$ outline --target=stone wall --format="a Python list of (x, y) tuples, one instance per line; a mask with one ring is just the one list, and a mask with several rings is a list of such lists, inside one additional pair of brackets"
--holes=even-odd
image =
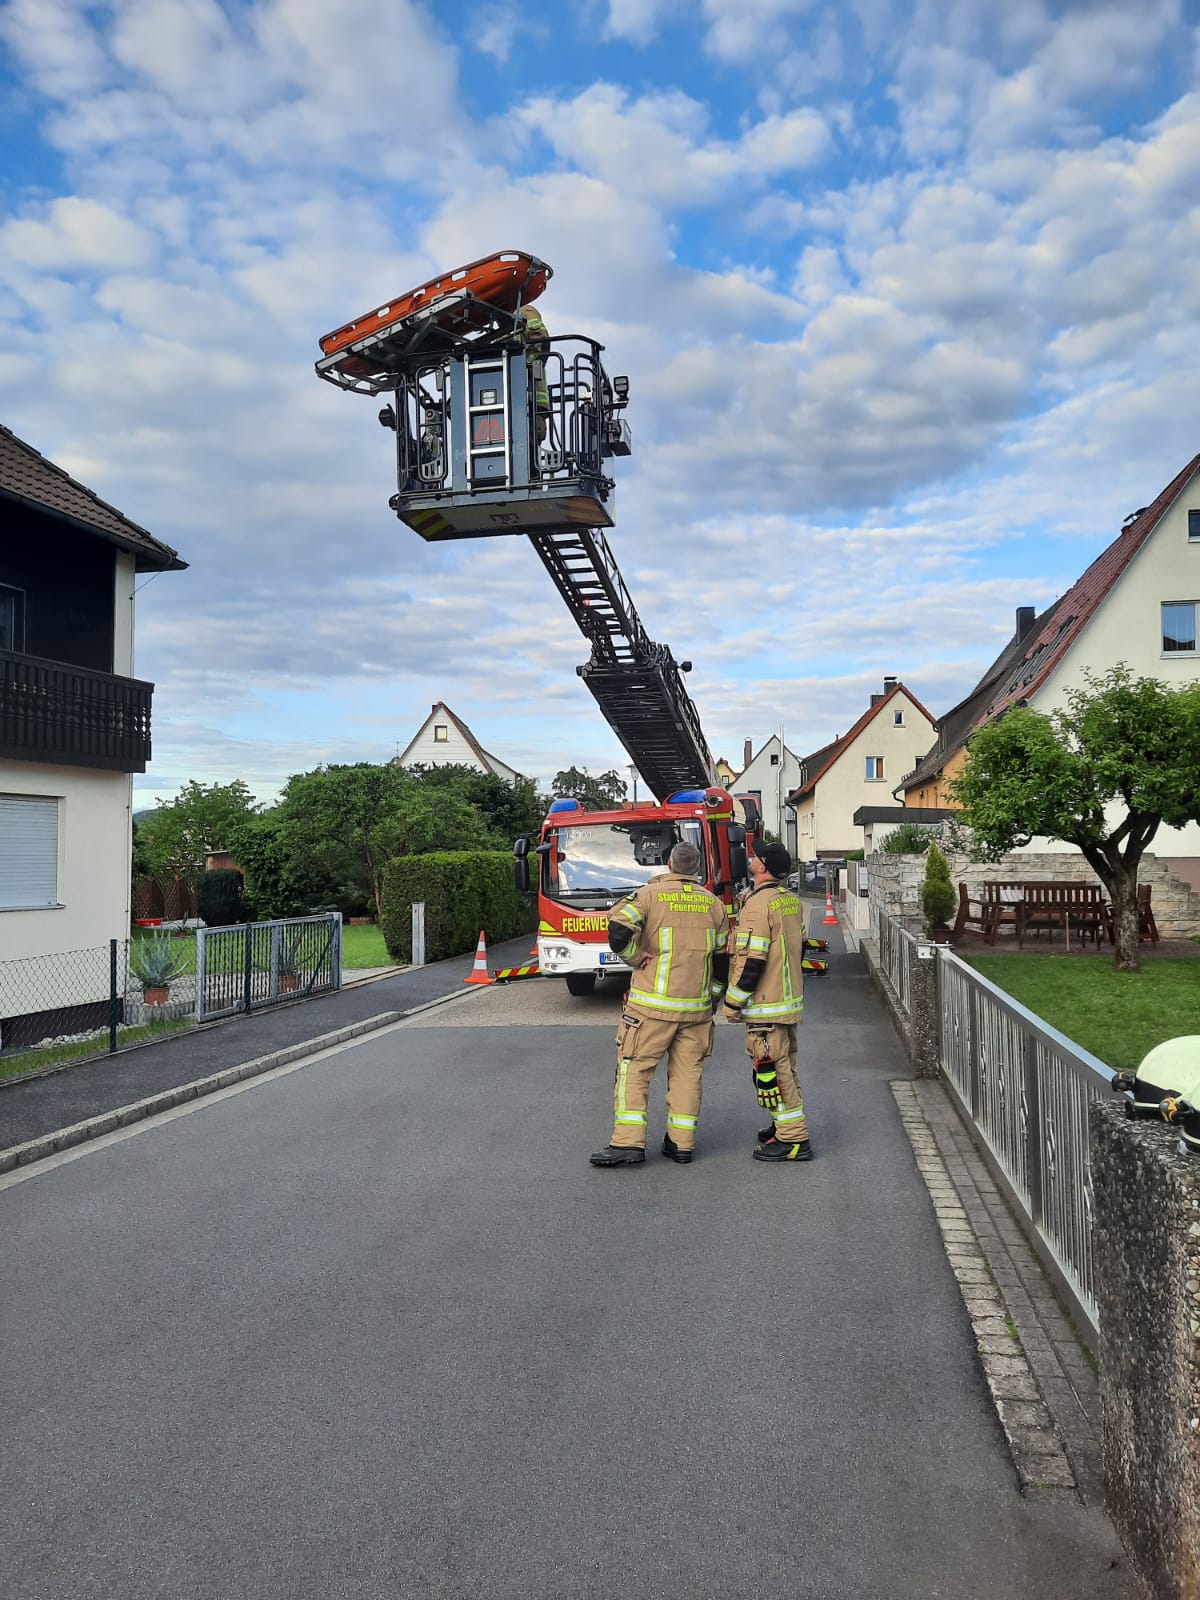
[(1200, 1158), (1179, 1152), (1177, 1135), (1161, 1123), (1126, 1120), (1118, 1104), (1102, 1101), (1091, 1106), (1090, 1139), (1095, 1205), (1095, 1271), (1100, 1331), (1099, 1351), (1106, 1505), (1131, 1556), (1160, 1600), (1200, 1600)]
[[(962, 830), (943, 827), (933, 833), (948, 862), (952, 882), (965, 882), (972, 897), (978, 896), (984, 883), (998, 881), (1096, 883), (1096, 875), (1079, 851), (1056, 853), (1014, 852), (996, 863), (973, 863)], [(873, 924), (879, 906), (913, 932), (921, 929), (920, 890), (924, 875), (924, 857), (890, 856), (876, 852), (869, 860), (869, 885)], [(1169, 863), (1147, 853), (1139, 866), (1139, 883), (1152, 885), (1152, 906), (1160, 935), (1164, 938), (1187, 938), (1200, 933), (1200, 893), (1172, 875)]]

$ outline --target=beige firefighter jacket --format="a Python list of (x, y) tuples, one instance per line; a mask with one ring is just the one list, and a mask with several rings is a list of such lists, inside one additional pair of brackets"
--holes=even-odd
[[(803, 948), (805, 936), (805, 919), (799, 897), (782, 882), (771, 881), (753, 890), (739, 911), (730, 968), (729, 986), (725, 999), (726, 1006), (739, 1011), (743, 1021), (791, 1023), (799, 1019), (803, 1010)], [(751, 959), (766, 962), (752, 989), (741, 987), (742, 974)]]
[(666, 874), (654, 878), (611, 910), (609, 920), (635, 931), (635, 944), (622, 948), (621, 955), (633, 969), (627, 1008), (639, 1014), (677, 1022), (707, 1020), (720, 997), (713, 988), (713, 956), (726, 947), (730, 926), (725, 906), (708, 890), (682, 875)]

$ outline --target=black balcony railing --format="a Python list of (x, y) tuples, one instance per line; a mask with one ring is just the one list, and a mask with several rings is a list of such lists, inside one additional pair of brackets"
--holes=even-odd
[(0, 758), (36, 761), (130, 772), (144, 772), (151, 753), (151, 683), (12, 652), (0, 651)]

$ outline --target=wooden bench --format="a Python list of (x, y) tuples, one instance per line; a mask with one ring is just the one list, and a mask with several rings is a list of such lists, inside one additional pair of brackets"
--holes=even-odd
[(969, 896), (965, 882), (959, 882), (959, 906), (952, 934), (955, 938), (968, 927), (978, 927), (988, 943), (993, 943), (1000, 927), (1007, 924), (1017, 927), (1019, 919), (1018, 908), (1023, 896), (1023, 884), (999, 881), (983, 883), (981, 896), (975, 897)]
[(1090, 935), (1098, 947), (1102, 935), (1108, 936), (1109, 927), (1106, 902), (1102, 888), (1094, 884), (1064, 883), (1027, 883), (1022, 886), (1022, 897), (1018, 925), (1018, 940), (1022, 945), (1025, 933), (1062, 928), (1069, 944), (1071, 932), (1076, 932), (1084, 943)]

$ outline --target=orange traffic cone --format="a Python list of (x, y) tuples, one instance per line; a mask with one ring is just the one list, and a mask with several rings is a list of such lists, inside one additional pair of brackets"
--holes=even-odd
[(826, 907), (822, 925), (838, 926), (838, 918), (834, 910), (831, 890), (827, 890)]
[(494, 982), (488, 971), (486, 946), (484, 930), (481, 930), (474, 960), (472, 972), (463, 980), (465, 984), (490, 985)]

